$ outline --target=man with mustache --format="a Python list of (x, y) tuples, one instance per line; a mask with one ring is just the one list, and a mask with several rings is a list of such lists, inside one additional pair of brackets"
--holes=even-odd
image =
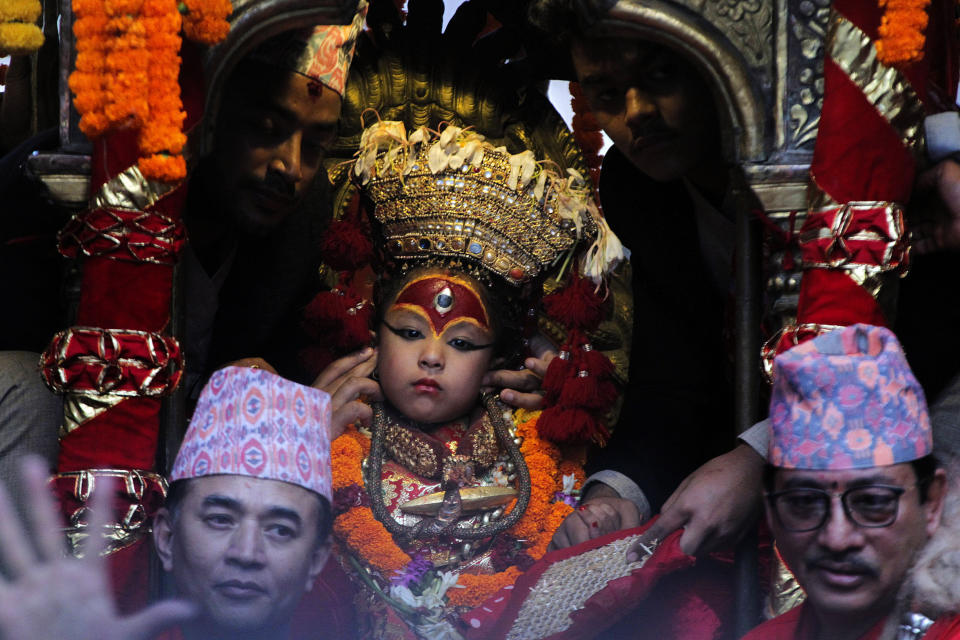
[[(946, 475), (934, 456), (932, 432), (923, 391), (907, 364), (898, 341), (888, 329), (864, 325), (856, 325), (830, 332), (781, 354), (774, 362), (774, 381), (770, 409), (772, 434), (765, 477), (767, 519), (782, 557), (807, 595), (804, 604), (759, 626), (746, 636), (749, 640), (833, 638), (839, 640), (877, 638), (885, 628), (895, 628), (906, 608), (914, 612), (925, 603), (906, 576), (939, 527), (947, 490)], [(925, 638), (956, 637), (956, 619), (945, 618), (930, 629)], [(925, 630), (929, 623), (920, 623), (914, 615), (911, 623)], [(922, 611), (935, 617), (938, 612)]]
[[(54, 507), (45, 487), (45, 468), (35, 459), (25, 467), (35, 542), (31, 542), (17, 522), (8, 493), (0, 488), (0, 555), (5, 571), (0, 579), (0, 637), (16, 640), (31, 638), (79, 638), (146, 639), (178, 623), (162, 637), (169, 640), (230, 638), (250, 640), (298, 637), (353, 637), (349, 590), (342, 593), (318, 578), (328, 558), (332, 513), (330, 445), (327, 427), (331, 419), (330, 396), (324, 392), (288, 381), (268, 372), (244, 367), (229, 367), (216, 372), (204, 390), (173, 467), (167, 501), (154, 520), (154, 545), (162, 568), (170, 576), (177, 600), (158, 602), (125, 618), (118, 615), (110, 590), (106, 564), (95, 551), (103, 545), (99, 532), (82, 561), (65, 556)], [(101, 532), (111, 516), (110, 491), (96, 490), (89, 516), (91, 531)], [(305, 594), (314, 596), (295, 616)]]
[(729, 167), (721, 152), (719, 121), (709, 87), (695, 67), (680, 54), (661, 44), (599, 32), (575, 5), (561, 0), (532, 1), (531, 18), (543, 31), (555, 35), (570, 52), (572, 69), (598, 123), (615, 145), (604, 156), (599, 188), (604, 213), (613, 229), (630, 249), (634, 306), (630, 370), (619, 421), (609, 444), (588, 459), (588, 471), (594, 472), (585, 487), (582, 509), (569, 516), (554, 537), (554, 545), (562, 548), (619, 529), (635, 526), (657, 511), (685, 477), (708, 460), (728, 450), (733, 426), (731, 363), (724, 335), (726, 311), (733, 289), (734, 210), (728, 187)]

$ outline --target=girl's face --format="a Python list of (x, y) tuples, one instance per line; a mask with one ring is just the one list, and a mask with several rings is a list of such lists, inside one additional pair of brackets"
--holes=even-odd
[(415, 277), (404, 286), (384, 315), (379, 334), (379, 366), (381, 387), (387, 400), (406, 417), (418, 422), (435, 423), (445, 422), (467, 415), (478, 402), (482, 378), (489, 369), (493, 357), (495, 337), (478, 284), (464, 277), (442, 274), (428, 274)]

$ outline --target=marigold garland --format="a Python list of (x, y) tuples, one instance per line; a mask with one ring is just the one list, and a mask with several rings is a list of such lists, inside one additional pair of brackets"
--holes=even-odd
[(880, 6), (884, 10), (875, 45), (879, 61), (887, 65), (893, 65), (913, 62), (922, 58), (925, 41), (924, 31), (928, 22), (927, 7), (930, 0), (879, 0)]
[(600, 127), (578, 82), (569, 82), (569, 90), (571, 97), (571, 106), (573, 113), (572, 128), (575, 140), (579, 146), (589, 170), (595, 186), (599, 186), (599, 178), (602, 161), (601, 151), (604, 143)]
[(106, 29), (111, 45), (106, 54), (104, 69), (106, 76), (106, 100), (104, 112), (109, 122), (119, 128), (140, 127), (147, 114), (148, 106), (147, 97), (143, 89), (146, 84), (149, 58), (146, 47), (147, 37), (145, 25), (140, 18), (141, 1), (133, 0), (106, 0), (105, 5), (108, 19)]
[(0, 22), (15, 22), (34, 23), (39, 19), (42, 9), (39, 0), (0, 0)]
[(402, 569), (412, 559), (394, 543), (391, 535), (375, 517), (369, 508), (355, 507), (335, 518), (333, 529), (335, 536), (351, 550), (363, 549), (363, 557), (367, 564), (386, 574)]
[[(538, 437), (536, 425), (539, 413), (517, 410), (514, 414), (517, 433), (523, 440), (520, 448), (529, 468), (531, 480), (531, 495), (527, 511), (508, 533), (527, 543), (526, 553), (535, 560), (540, 559), (546, 552), (554, 531), (573, 509), (563, 502), (553, 502), (554, 494), (562, 488), (562, 476), (573, 474), (581, 484), (585, 473), (576, 462), (563, 458), (558, 447)], [(339, 541), (352, 553), (384, 576), (404, 567), (411, 559), (394, 541), (392, 536), (374, 516), (369, 507), (355, 506), (335, 519), (334, 532)], [(369, 453), (370, 439), (351, 426), (332, 443), (333, 490), (357, 486), (362, 488), (361, 462)], [(522, 572), (514, 566), (501, 572), (490, 574), (460, 574), (457, 587), (447, 591), (449, 605), (465, 607), (478, 606), (488, 597), (503, 587), (513, 583)]]
[(138, 167), (148, 179), (174, 183), (186, 176), (186, 164), (181, 154), (186, 141), (183, 131), (184, 114), (179, 86), (181, 27), (189, 38), (207, 44), (215, 44), (225, 37), (230, 27), (226, 19), (232, 10), (229, 0), (192, 0), (182, 9), (193, 15), (187, 20), (181, 18), (181, 7), (176, 0), (73, 0), (75, 45), (77, 52), (75, 68), (68, 83), (75, 96), (74, 103), (81, 116), (80, 128), (90, 139), (96, 139), (113, 129), (137, 127), (140, 156)]
[(183, 178), (186, 173), (186, 165), (181, 153), (187, 137), (182, 132), (185, 115), (180, 98), (178, 77), (181, 61), (179, 54), (181, 19), (176, 0), (144, 0), (144, 21), (149, 29), (148, 48), (152, 53), (155, 70), (150, 76), (147, 88), (149, 111), (139, 133), (139, 143), (142, 155), (138, 163), (142, 173), (148, 178), (168, 182)]
[(19, 22), (1, 22), (0, 27), (0, 55), (27, 55), (37, 50), (42, 46), (44, 39), (42, 32), (36, 25)]
[(185, 36), (193, 41), (210, 45), (215, 44), (223, 39), (227, 34), (230, 26), (227, 17), (232, 13), (232, 6), (229, 0), (184, 0), (179, 9), (183, 12), (183, 28)]
[(11, 55), (26, 55), (34, 52), (42, 46), (44, 39), (42, 31), (36, 24), (42, 12), (41, 3), (37, 0), (0, 0), (0, 56)]

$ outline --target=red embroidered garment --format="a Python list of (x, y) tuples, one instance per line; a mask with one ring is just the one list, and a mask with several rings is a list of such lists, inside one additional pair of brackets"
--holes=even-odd
[[(760, 625), (744, 636), (742, 640), (812, 640), (817, 637), (808, 603), (803, 603), (795, 608)], [(860, 638), (860, 640), (875, 640), (879, 637), (886, 619), (879, 621), (873, 628)]]
[[(607, 581), (601, 577), (603, 586), (578, 606), (558, 595), (558, 586), (569, 582), (573, 593), (591, 581), (589, 574), (592, 570), (603, 574), (608, 563), (614, 570), (626, 564), (623, 554), (629, 540), (650, 527), (651, 522), (641, 527), (613, 533), (582, 544), (549, 553), (519, 578), (516, 583), (501, 590), (481, 606), (462, 616), (468, 640), (482, 640), (498, 638), (545, 638), (569, 640), (602, 637), (606, 639), (637, 638), (691, 640), (715, 638), (729, 631), (733, 612), (731, 563), (727, 559), (712, 557), (697, 561), (679, 549), (680, 530), (666, 538), (640, 568), (635, 568), (626, 575)], [(530, 617), (553, 620), (568, 618), (561, 630), (544, 635), (544, 629), (525, 623)], [(558, 607), (536, 611), (528, 600), (536, 597), (538, 590), (544, 590)], [(586, 572), (577, 560), (591, 556)], [(556, 577), (558, 571), (568, 575)]]

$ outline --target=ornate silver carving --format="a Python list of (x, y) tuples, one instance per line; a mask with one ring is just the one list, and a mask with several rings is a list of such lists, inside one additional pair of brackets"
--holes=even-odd
[(898, 628), (896, 640), (917, 640), (923, 637), (929, 629), (934, 623), (934, 621), (921, 614), (912, 612), (905, 615)]
[(765, 67), (771, 63), (773, 52), (772, 42), (773, 34), (773, 8), (771, 0), (688, 0), (685, 4), (694, 8), (722, 31), (727, 34), (730, 40), (738, 44), (751, 66)]
[(789, 0), (788, 58), (791, 66), (787, 89), (787, 112), (790, 123), (790, 147), (811, 149), (817, 134), (823, 100), (824, 81), (823, 76), (823, 63), (824, 45), (830, 12), (830, 0)]

